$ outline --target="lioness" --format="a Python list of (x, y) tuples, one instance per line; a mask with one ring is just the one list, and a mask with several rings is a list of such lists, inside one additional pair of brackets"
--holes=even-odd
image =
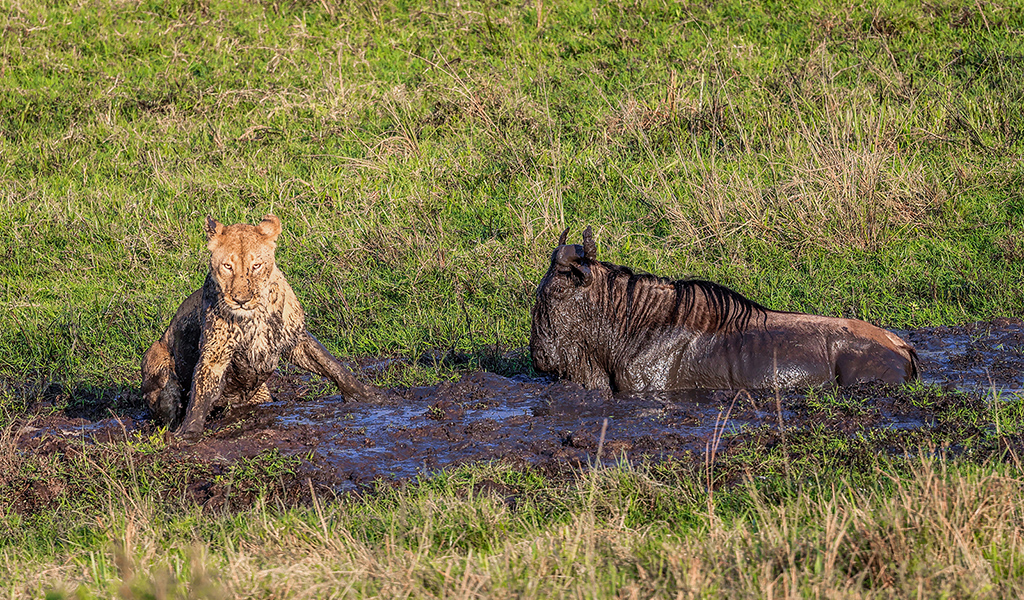
[(275, 242), (282, 230), (280, 221), (275, 215), (268, 215), (256, 226), (241, 224), (226, 226), (209, 217), (205, 224), (211, 254), (210, 269), (202, 288), (191, 294), (180, 306), (163, 336), (149, 348), (142, 360), (142, 392), (153, 414), (180, 434), (200, 434), (213, 405), (270, 401), (266, 382), (275, 370), (281, 356), (300, 367), (331, 379), (345, 395), (371, 397), (380, 394), (376, 388), (361, 383), (305, 329), (303, 311), (294, 293), (275, 264)]

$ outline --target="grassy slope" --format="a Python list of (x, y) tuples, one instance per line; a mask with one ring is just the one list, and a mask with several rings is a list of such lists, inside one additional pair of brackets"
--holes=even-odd
[(843, 3), (608, 3), (593, 9), (586, 3), (414, 3), (72, 2), (37, 3), (3, 0), (0, 9), (0, 167), (0, 371), (5, 379), (132, 383), (140, 356), (188, 292), (201, 284), (206, 258), (200, 224), (204, 215), (248, 223), (273, 210), (286, 224), (278, 260), (310, 312), (313, 331), (340, 355), (417, 354), (430, 347), (476, 350), (489, 343), (515, 348), (527, 342), (530, 296), (560, 229), (595, 225), (603, 258), (670, 276), (695, 275), (722, 281), (775, 308), (853, 315), (894, 327), (957, 322), (1022, 312), (1022, 81), (1023, 11), (1011, 3), (902, 5), (877, 11)]

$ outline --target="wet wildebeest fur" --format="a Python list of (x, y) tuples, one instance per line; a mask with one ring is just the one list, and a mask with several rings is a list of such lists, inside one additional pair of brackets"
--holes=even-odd
[(635, 272), (626, 267), (596, 260), (596, 245), (589, 227), (583, 235), (583, 245), (565, 245), (566, 229), (552, 255), (550, 266), (539, 286), (533, 311), (530, 350), (536, 370), (553, 373), (589, 388), (617, 391), (644, 391), (686, 389), (756, 389), (813, 385), (831, 382), (847, 385), (863, 382), (899, 383), (917, 377), (917, 356), (911, 346), (896, 335), (863, 321), (770, 310), (723, 286), (702, 280), (672, 280)]

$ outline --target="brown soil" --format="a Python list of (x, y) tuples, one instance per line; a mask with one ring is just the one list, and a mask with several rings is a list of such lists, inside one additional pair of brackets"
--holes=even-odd
[[(390, 391), (386, 400), (377, 404), (346, 402), (339, 396), (309, 398), (309, 376), (295, 373), (280, 374), (271, 381), (272, 403), (234, 408), (212, 415), (205, 434), (193, 444), (171, 438), (157, 453), (133, 452), (131, 468), (142, 469), (148, 461), (160, 460), (166, 494), (213, 507), (249, 503), (265, 483), (281, 497), (302, 500), (314, 488), (321, 492), (357, 490), (375, 482), (400, 482), (441, 469), (482, 461), (497, 461), (559, 473), (602, 460), (702, 460), (719, 433), (725, 433), (717, 452), (726, 456), (738, 443), (755, 438), (768, 445), (777, 443), (780, 419), (791, 439), (820, 427), (852, 435), (867, 431), (910, 432), (935, 429), (936, 410), (907, 400), (898, 388), (872, 387), (841, 391), (840, 397), (858, 399), (848, 407), (840, 401), (825, 408), (814, 397), (799, 393), (711, 391), (610, 396), (564, 382), (475, 371), (452, 383)], [(18, 474), (3, 465), (14, 458), (0, 454), (0, 486), (18, 512), (36, 512), (75, 490), (76, 482), (60, 461), (97, 459), (105, 453), (124, 453), (123, 439), (138, 442), (159, 432), (144, 409), (112, 411), (109, 402), (59, 410), (40, 407), (14, 425), (12, 444), (17, 455), (43, 459), (35, 475)], [(921, 379), (946, 389), (974, 390), (976, 399), (995, 390), (1007, 399), (1024, 387), (1024, 323), (1013, 318), (958, 327), (935, 327), (897, 332), (915, 345), (921, 359)], [(281, 472), (231, 479), (232, 468), (275, 452), (294, 461)], [(50, 394), (52, 402), (60, 406), (60, 389)]]

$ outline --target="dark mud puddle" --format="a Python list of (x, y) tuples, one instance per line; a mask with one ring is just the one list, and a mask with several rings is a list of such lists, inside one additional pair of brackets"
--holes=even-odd
[(954, 327), (941, 326), (910, 330), (894, 330), (914, 346), (921, 361), (921, 378), (927, 383), (935, 383), (948, 388), (971, 390), (984, 390), (1002, 395), (1018, 393), (1024, 389), (1024, 321), (1019, 319), (1001, 318), (996, 320)]
[[(456, 382), (392, 391), (381, 404), (346, 402), (336, 395), (317, 399), (305, 397), (306, 375), (282, 374), (270, 382), (275, 401), (262, 405), (235, 408), (212, 418), (202, 439), (190, 444), (171, 439), (166, 450), (184, 460), (209, 465), (227, 465), (274, 448), (285, 456), (301, 458), (296, 480), (339, 492), (354, 489), (377, 480), (396, 481), (466, 463), (499, 460), (515, 465), (557, 469), (593, 464), (599, 453), (603, 461), (702, 457), (724, 434), (721, 451), (742, 438), (778, 431), (780, 421), (789, 429), (825, 427), (852, 435), (869, 430), (914, 430), (934, 426), (934, 413), (903, 400), (896, 388), (867, 387), (844, 394), (858, 398), (854, 411), (829, 405), (828, 390), (809, 394), (719, 391), (608, 396), (568, 383), (472, 372)], [(974, 392), (978, 396), (997, 394), (1008, 399), (1024, 388), (1024, 322), (1013, 318), (956, 327), (934, 327), (899, 332), (918, 349), (924, 383)], [(157, 430), (144, 412), (114, 417), (108, 410), (106, 417), (71, 419), (66, 412), (28, 420), (21, 431), (19, 445), (27, 451), (46, 445), (43, 440), (102, 442), (138, 433), (154, 434)]]

